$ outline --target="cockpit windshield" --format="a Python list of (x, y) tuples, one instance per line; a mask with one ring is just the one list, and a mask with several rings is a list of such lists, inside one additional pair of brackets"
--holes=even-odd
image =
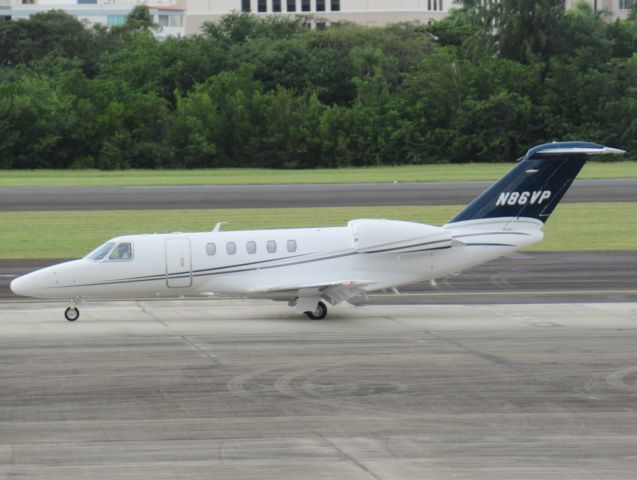
[(108, 254), (111, 250), (115, 244), (114, 242), (107, 242), (88, 254), (85, 258), (98, 261), (104, 259)]

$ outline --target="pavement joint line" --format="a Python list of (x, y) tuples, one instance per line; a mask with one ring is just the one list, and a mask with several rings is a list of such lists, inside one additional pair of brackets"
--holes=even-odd
[(318, 435), (333, 448), (352, 463), (368, 474), (373, 478), (377, 480), (382, 480), (382, 478), (378, 476), (368, 468), (368, 467), (336, 445), (336, 444), (324, 436), (322, 435)]
[(214, 366), (219, 366), (220, 364), (219, 360), (214, 356), (191, 341), (188, 337), (177, 332), (151, 312), (146, 309), (141, 303), (141, 301), (135, 302), (140, 309), (147, 315), (152, 319), (164, 326), (164, 327), (176, 337), (181, 339), (190, 346), (213, 362)]

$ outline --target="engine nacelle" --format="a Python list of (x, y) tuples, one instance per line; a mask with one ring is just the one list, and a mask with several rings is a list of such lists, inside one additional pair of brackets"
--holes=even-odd
[(347, 225), (352, 229), (354, 249), (361, 253), (380, 253), (384, 251), (388, 253), (405, 253), (411, 251), (423, 251), (450, 248), (452, 241), (452, 233), (443, 228), (420, 223), (377, 219), (358, 219), (350, 221)]

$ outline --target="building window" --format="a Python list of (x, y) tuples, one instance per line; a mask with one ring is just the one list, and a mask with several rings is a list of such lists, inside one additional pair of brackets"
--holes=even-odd
[(316, 0), (316, 11), (321, 12), (325, 11), (326, 3), (325, 5), (325, 0)]
[(288, 239), (286, 243), (287, 251), (291, 253), (292, 253), (296, 252), (297, 248), (297, 243), (295, 240), (291, 239), (289, 241)]
[(296, 12), (296, 0), (287, 0), (287, 11), (290, 12)]
[(302, 0), (301, 9), (303, 12), (307, 12), (311, 11), (311, 9), (310, 0)]
[(624, 10), (630, 10), (633, 6), (633, 0), (619, 0), (619, 9)]
[[(77, 0), (77, 4), (97, 4), (97, 0)], [(28, 2), (29, 3), (33, 4), (37, 2), (34, 1), (30, 1), (32, 2)], [(26, 2), (24, 2), (24, 3), (28, 3)]]
[(246, 245), (246, 250), (248, 254), (255, 254), (257, 249), (257, 247), (256, 242), (252, 241), (248, 241)]
[(183, 17), (178, 15), (158, 15), (158, 22), (161, 26), (166, 27), (179, 27), (183, 26)]
[(251, 1), (249, 0), (242, 0), (241, 7), (242, 12), (250, 12), (251, 10)]
[(331, 0), (331, 11), (337, 12), (335, 11), (340, 11), (340, 0)]
[(214, 243), (210, 243), (206, 244), (206, 252), (208, 256), (214, 256), (216, 253), (216, 244)]
[(126, 17), (122, 15), (108, 15), (107, 18), (107, 26), (111, 27), (114, 26), (122, 25), (125, 23)]
[(273, 12), (281, 12), (281, 0), (273, 0), (272, 4), (273, 6)]
[(276, 253), (277, 249), (277, 246), (276, 241), (272, 240), (268, 240), (266, 244), (266, 248), (268, 253)]
[(236, 252), (236, 246), (235, 242), (230, 242), (226, 243), (226, 251), (228, 255), (234, 255)]
[(326, 29), (326, 23), (324, 22), (317, 22), (316, 25), (316, 30), (321, 31)]
[(258, 12), (267, 12), (267, 0), (258, 0)]

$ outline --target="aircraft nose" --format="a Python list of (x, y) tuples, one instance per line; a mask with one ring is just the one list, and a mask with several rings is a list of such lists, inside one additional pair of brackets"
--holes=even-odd
[(30, 296), (33, 290), (29, 284), (31, 283), (27, 277), (27, 275), (16, 278), (10, 284), (10, 288), (13, 293), (17, 295), (24, 296)]
[(13, 280), (10, 284), (11, 291), (17, 295), (24, 296), (37, 297), (39, 292), (38, 292), (41, 281), (41, 276), (38, 271), (37, 271), (19, 277)]

